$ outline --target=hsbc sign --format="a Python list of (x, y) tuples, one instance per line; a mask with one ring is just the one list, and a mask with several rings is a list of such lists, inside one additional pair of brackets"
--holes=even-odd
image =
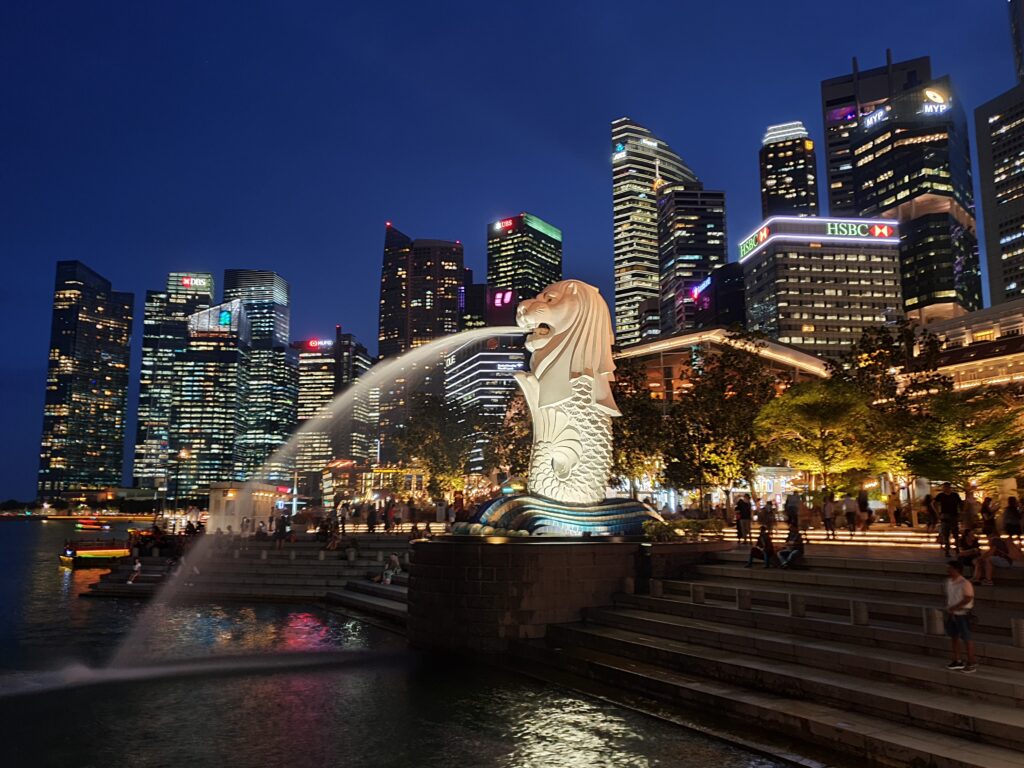
[(891, 225), (875, 223), (859, 223), (835, 221), (829, 221), (826, 226), (826, 234), (830, 236), (868, 237), (885, 238), (893, 237), (895, 230)]

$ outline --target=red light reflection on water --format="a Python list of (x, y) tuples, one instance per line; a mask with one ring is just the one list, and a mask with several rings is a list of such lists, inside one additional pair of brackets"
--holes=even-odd
[(321, 619), (314, 614), (307, 612), (293, 612), (288, 615), (286, 623), (281, 632), (282, 647), (292, 651), (321, 649), (330, 645), (328, 628)]

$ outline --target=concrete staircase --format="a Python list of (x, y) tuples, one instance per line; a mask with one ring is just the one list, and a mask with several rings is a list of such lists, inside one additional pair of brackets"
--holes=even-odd
[(390, 585), (379, 584), (369, 580), (349, 580), (342, 590), (327, 592), (326, 601), (330, 604), (336, 605), (378, 618), (382, 618), (403, 626), (406, 624), (408, 611), (408, 574), (404, 573), (395, 577)]
[[(183, 583), (177, 594), (188, 599), (305, 601), (325, 599), (330, 592), (345, 589), (350, 581), (366, 579), (368, 575), (380, 573), (387, 554), (397, 552), (403, 559), (407, 557), (408, 539), (402, 536), (378, 534), (362, 534), (349, 537), (337, 551), (325, 551), (321, 543), (309, 538), (285, 545), (283, 550), (275, 550), (273, 542), (238, 539), (217, 541), (211, 538), (200, 550), (186, 555), (183, 567), (174, 580)], [(165, 558), (148, 556), (142, 558), (143, 570), (135, 584), (126, 584), (131, 568), (130, 559), (118, 564), (84, 595), (92, 597), (150, 597), (169, 577), (169, 564)], [(355, 545), (355, 556), (351, 560), (347, 550), (350, 543)]]
[(773, 738), (795, 739), (836, 756), (837, 764), (995, 768), (1024, 765), (1024, 648), (1012, 644), (1011, 621), (1024, 615), (1024, 573), (1009, 573), (997, 587), (978, 587), (978, 671), (971, 675), (947, 670), (948, 642), (940, 633), (942, 559), (925, 563), (809, 556), (806, 570), (744, 569), (745, 553), (725, 553), (712, 563), (698, 565), (682, 579), (652, 583), (652, 595), (619, 594), (612, 605), (587, 611), (581, 623), (549, 627), (546, 640), (523, 644), (515, 650), (521, 664), (543, 667), (587, 685), (599, 685), (722, 716), (733, 729), (746, 733), (759, 729)]

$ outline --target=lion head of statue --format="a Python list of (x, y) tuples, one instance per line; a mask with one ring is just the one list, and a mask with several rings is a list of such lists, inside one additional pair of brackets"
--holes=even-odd
[(609, 383), (614, 380), (615, 365), (612, 358), (613, 335), (609, 310), (597, 288), (576, 280), (566, 280), (549, 285), (535, 299), (522, 301), (517, 310), (516, 320), (520, 327), (531, 331), (526, 340), (526, 348), (533, 353), (530, 366), (539, 383), (539, 406), (546, 407), (557, 405), (572, 397), (572, 381), (582, 376), (593, 378), (593, 402), (596, 407), (613, 416), (620, 416)]

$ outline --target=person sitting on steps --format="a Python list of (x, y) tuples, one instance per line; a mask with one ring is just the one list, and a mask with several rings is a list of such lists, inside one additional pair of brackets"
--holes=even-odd
[[(1015, 561), (1024, 559), (1021, 549), (1010, 539), (1004, 538), (994, 533), (988, 540), (988, 549), (978, 557), (976, 571), (980, 571), (983, 578), (981, 583), (986, 586), (993, 586), (993, 574), (995, 568), (1011, 568)], [(975, 573), (975, 582), (977, 582), (978, 573)]]
[(791, 525), (787, 537), (784, 548), (778, 553), (778, 557), (781, 567), (786, 568), (790, 566), (795, 562), (798, 563), (803, 559), (805, 543), (800, 531), (798, 525)]
[(766, 526), (762, 525), (756, 542), (750, 551), (745, 567), (752, 567), (753, 561), (755, 556), (763, 559), (765, 568), (769, 568), (775, 556), (775, 550), (769, 530)]

